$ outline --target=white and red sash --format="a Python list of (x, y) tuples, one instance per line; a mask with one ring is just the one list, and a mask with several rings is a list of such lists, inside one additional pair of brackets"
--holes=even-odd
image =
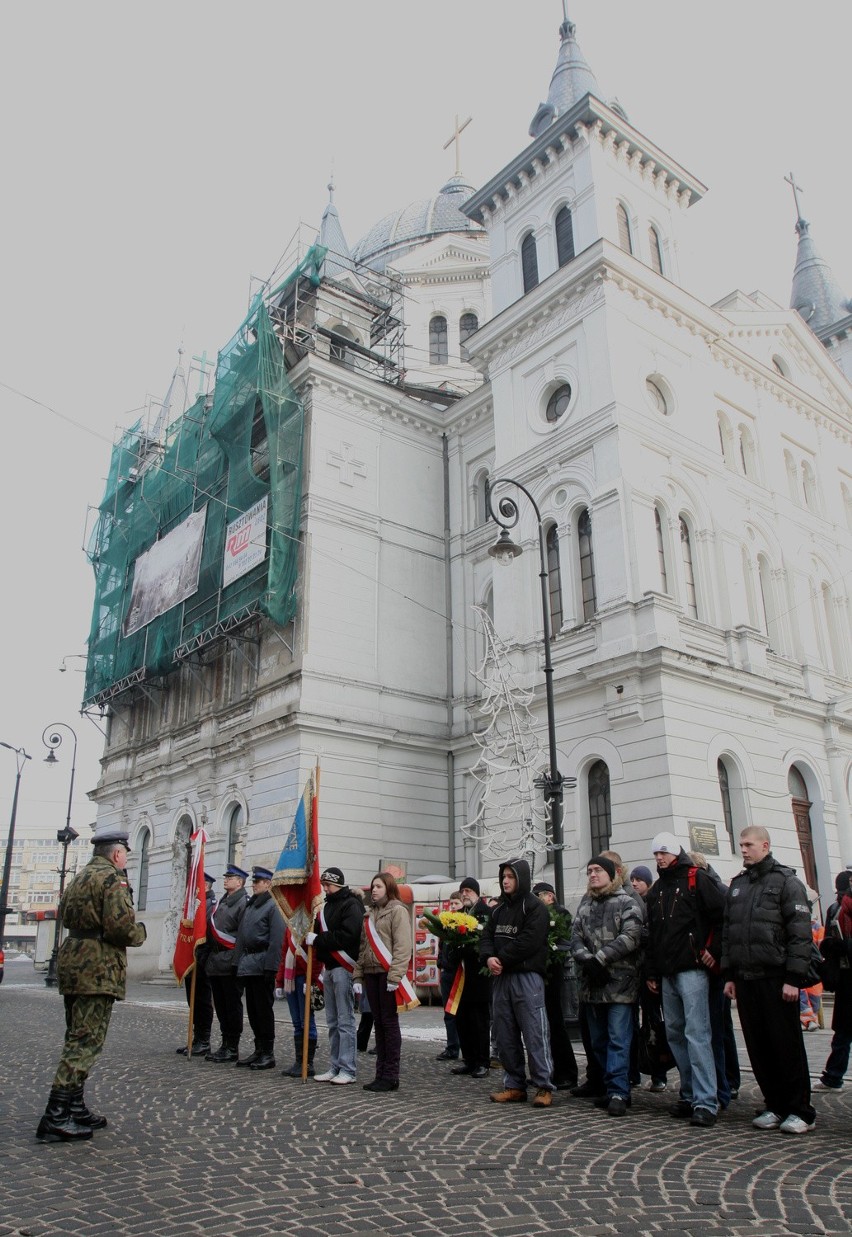
[[(376, 959), (387, 975), (392, 963), (392, 954), (376, 929), (372, 917), (368, 916), (364, 922), (366, 937)], [(398, 1013), (409, 1011), (417, 1007), (420, 1003), (408, 978), (405, 974), (401, 980), (394, 994)]]
[[(344, 950), (331, 950), (332, 957), (346, 970), (350, 973), (354, 972), (355, 962)], [(318, 916), (323, 932), (328, 932), (325, 916), (324, 908), (322, 908)]]
[(228, 934), (217, 928), (215, 921), (215, 915), (227, 895), (226, 893), (217, 905), (210, 919), (209, 925), (210, 933), (219, 945), (224, 948), (230, 950), (234, 949), (236, 941), (236, 936)]

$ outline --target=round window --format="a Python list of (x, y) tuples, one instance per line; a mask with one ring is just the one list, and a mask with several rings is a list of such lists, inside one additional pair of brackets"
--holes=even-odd
[(548, 423), (556, 423), (564, 414), (570, 405), (572, 394), (572, 387), (567, 383), (561, 385), (553, 392), (548, 401), (545, 414)]
[(646, 390), (652, 404), (657, 411), (663, 415), (668, 415), (670, 410), (668, 401), (660, 384), (653, 379), (649, 378), (646, 381)]

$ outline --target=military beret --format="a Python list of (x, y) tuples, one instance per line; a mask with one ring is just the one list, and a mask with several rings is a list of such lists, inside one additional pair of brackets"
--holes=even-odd
[(273, 876), (273, 872), (268, 868), (260, 866), (254, 866), (252, 869), (252, 880), (272, 880)]
[(91, 845), (111, 844), (124, 846), (123, 847), (130, 852), (128, 831), (114, 828), (105, 828), (99, 832), (97, 831), (93, 834), (91, 841)]

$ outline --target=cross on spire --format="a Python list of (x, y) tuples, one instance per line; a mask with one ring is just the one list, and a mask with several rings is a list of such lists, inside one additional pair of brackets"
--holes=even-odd
[(465, 121), (459, 124), (459, 117), (456, 113), (455, 120), (455, 126), (453, 135), (444, 143), (443, 149), (447, 150), (454, 142), (456, 147), (456, 161), (455, 176), (461, 176), (460, 151), (460, 133), (471, 123), (472, 117), (469, 116)]
[(207, 370), (214, 368), (215, 362), (206, 355), (206, 348), (200, 356), (193, 355), (191, 359), (195, 362), (198, 362), (199, 384), (197, 393), (198, 395), (206, 393), (207, 383)]
[(802, 216), (798, 194), (805, 192), (802, 188), (796, 184), (792, 170), (789, 175), (784, 177), (784, 181), (790, 185), (793, 193), (797, 217), (797, 222), (802, 220)]

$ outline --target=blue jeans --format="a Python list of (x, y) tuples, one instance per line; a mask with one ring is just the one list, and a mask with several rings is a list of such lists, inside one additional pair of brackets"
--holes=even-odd
[(632, 1004), (610, 1003), (584, 1003), (593, 1053), (602, 1073), (607, 1096), (619, 1096), (629, 1101), (630, 1093), (629, 1075), (630, 1053), (634, 1028), (634, 1008)]
[(326, 1023), (328, 1031), (330, 1054), (329, 1068), (355, 1077), (357, 1072), (357, 1056), (354, 1002), (351, 973), (341, 966), (330, 970), (326, 968), (324, 975), (324, 988)]
[(709, 1007), (709, 976), (706, 970), (693, 969), (664, 977), (662, 983), (663, 1006), (668, 1042), (679, 1069), (682, 1098), (693, 1105), (707, 1110), (715, 1114), (718, 1108), (716, 1066), (712, 1041)]
[[(287, 1002), (295, 1036), (301, 1037), (303, 1033), (304, 1021), (305, 997), (306, 976), (298, 974), (295, 978), (295, 990), (287, 995)], [(313, 1041), (317, 1040), (317, 1032), (313, 1010), (310, 1011), (309, 1039)]]

